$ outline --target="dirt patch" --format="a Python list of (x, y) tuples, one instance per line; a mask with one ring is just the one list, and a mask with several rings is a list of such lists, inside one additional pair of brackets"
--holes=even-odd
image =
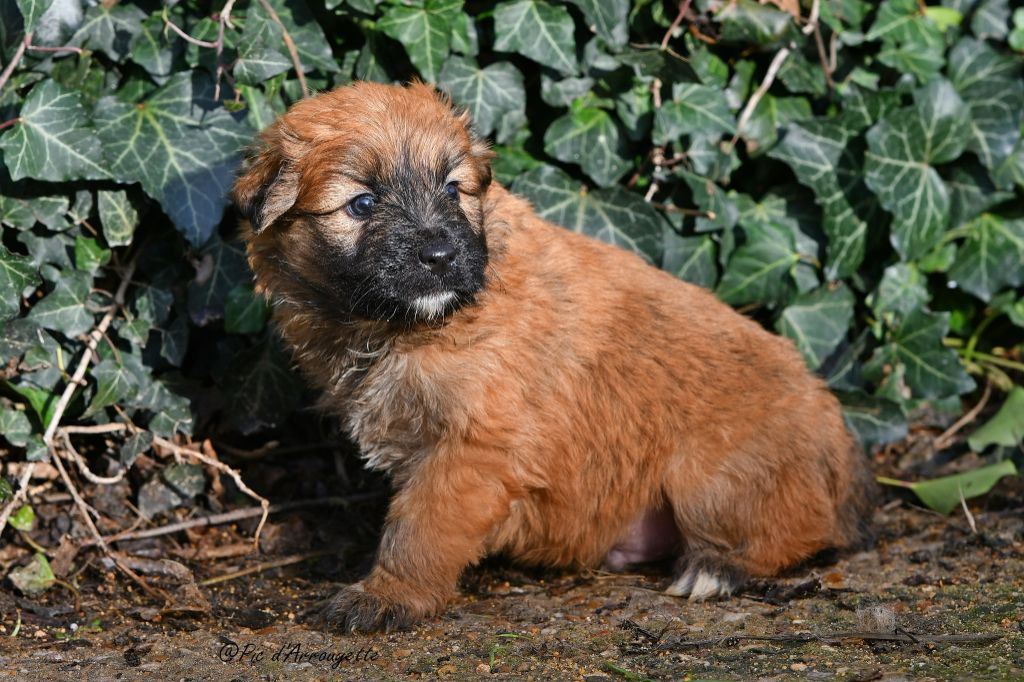
[[(1, 591), (0, 655), (5, 673), (20, 679), (177, 679), (210, 680), (486, 678), (491, 679), (856, 679), (1021, 679), (1024, 675), (1024, 531), (1019, 489), (1000, 501), (1001, 510), (975, 510), (976, 534), (963, 516), (948, 519), (895, 502), (876, 513), (879, 541), (873, 550), (804, 568), (778, 581), (756, 584), (730, 600), (697, 605), (661, 594), (668, 577), (657, 567), (640, 574), (526, 572), (494, 559), (467, 572), (462, 594), (442, 616), (401, 634), (341, 636), (306, 621), (305, 613), (362, 570), (372, 548), (372, 532), (340, 551), (315, 556), (308, 551), (342, 547), (348, 512), (297, 512), (268, 527), (270, 543), (282, 556), (178, 558), (201, 581), (263, 562), (299, 560), (291, 565), (200, 587), (144, 565), (150, 585), (173, 593), (178, 607), (160, 610), (152, 598), (94, 558), (81, 573), (77, 611), (68, 591), (54, 588), (35, 601)], [(238, 529), (207, 529), (193, 546), (232, 546)], [(146, 554), (140, 544), (132, 556)]]

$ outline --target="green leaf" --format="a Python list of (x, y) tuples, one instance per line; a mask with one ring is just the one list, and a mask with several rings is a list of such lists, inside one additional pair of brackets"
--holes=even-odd
[(90, 275), (82, 272), (72, 272), (64, 271), (56, 282), (52, 291), (33, 306), (27, 318), (47, 329), (52, 329), (72, 338), (89, 330), (94, 323), (94, 316), (86, 307), (92, 280)]
[(108, 263), (111, 257), (111, 251), (100, 245), (98, 241), (92, 238), (77, 236), (75, 240), (75, 267), (80, 270), (91, 273), (95, 273), (98, 268)]
[(937, 6), (930, 6), (925, 8), (924, 13), (927, 18), (934, 22), (939, 31), (944, 32), (950, 28), (954, 28), (960, 25), (963, 19), (963, 15), (955, 9)]
[(955, 261), (948, 274), (950, 285), (955, 284), (985, 301), (1006, 286), (1019, 286), (1024, 283), (1024, 219), (1010, 220), (986, 212), (967, 225), (967, 238), (959, 250)]
[(969, 499), (986, 494), (1004, 477), (1010, 475), (1017, 475), (1018, 471), (1011, 460), (1004, 460), (995, 464), (980, 467), (971, 471), (921, 482), (909, 482), (883, 477), (877, 479), (881, 484), (905, 488), (913, 491), (926, 506), (942, 514), (948, 514), (961, 504), (961, 498)]
[(160, 12), (156, 12), (142, 22), (139, 31), (132, 39), (130, 45), (130, 54), (131, 60), (143, 67), (157, 84), (164, 84), (173, 72), (173, 61), (177, 53), (181, 51), (181, 42), (176, 39), (169, 43), (169, 36), (174, 36), (166, 29)]
[(188, 285), (188, 312), (195, 325), (203, 326), (223, 316), (229, 293), (239, 284), (252, 280), (247, 266), (245, 254), (239, 244), (214, 239), (200, 252), (199, 267), (196, 279)]
[(735, 123), (724, 95), (719, 89), (693, 83), (679, 83), (674, 86), (672, 100), (663, 104), (656, 112), (654, 127), (654, 141), (658, 144), (673, 142), (680, 136), (685, 134), (718, 132), (731, 134), (735, 132)]
[(24, 411), (11, 409), (0, 409), (0, 433), (12, 445), (19, 447), (23, 447), (27, 444), (29, 435), (32, 433), (32, 425)]
[(387, 9), (377, 25), (380, 30), (404, 45), (412, 62), (427, 81), (436, 82), (443, 64), (449, 53), (453, 22), (462, 9), (462, 0), (426, 0), (418, 6), (395, 5)]
[(514, 191), (522, 194), (534, 204), (541, 217), (573, 231), (591, 236), (633, 252), (654, 263), (660, 262), (662, 255), (663, 220), (653, 208), (639, 196), (617, 186), (591, 191), (579, 185), (561, 170), (543, 165), (520, 176), (513, 185)]
[(526, 98), (522, 74), (510, 63), (500, 62), (481, 69), (473, 59), (454, 56), (445, 62), (439, 77), (439, 84), (449, 92), (455, 102), (470, 112), (476, 132), (483, 136), (490, 135), (496, 128), (502, 117), (509, 112), (523, 112)]
[(244, 28), (237, 47), (238, 57), (233, 73), (237, 81), (244, 85), (257, 85), (274, 76), (288, 71), (293, 65), (284, 42), (281, 26), (272, 21), (257, 20), (248, 22)]
[(685, 281), (710, 289), (714, 287), (718, 277), (716, 246), (714, 241), (710, 235), (683, 237), (670, 228), (666, 228), (664, 255), (661, 268)]
[(228, 294), (225, 306), (225, 331), (229, 333), (244, 334), (250, 334), (255, 333), (263, 329), (270, 314), (270, 309), (263, 297), (255, 294), (251, 284), (238, 284)]
[[(316, 20), (303, 0), (269, 0), (269, 3), (290, 35), (298, 53), (300, 62), (305, 73), (317, 70), (327, 73), (334, 73), (339, 71), (338, 63), (333, 54), (322, 27)], [(280, 30), (259, 2), (251, 2), (246, 14), (246, 28), (260, 24), (274, 24), (265, 35), (281, 35)], [(278, 45), (283, 46), (283, 37)]]
[(626, 145), (613, 118), (604, 110), (591, 107), (574, 107), (569, 113), (557, 119), (548, 127), (544, 137), (545, 152), (562, 162), (579, 164), (585, 173), (599, 185), (605, 187), (613, 184), (632, 166), (624, 157), (627, 153)]
[(611, 47), (622, 47), (628, 42), (628, 16), (630, 8), (630, 0), (569, 0), (582, 11), (589, 27)]
[(77, 179), (103, 179), (109, 177), (108, 171), (100, 163), (100, 142), (89, 125), (89, 120), (76, 92), (68, 90), (53, 80), (45, 80), (32, 88), (20, 113), (17, 124), (0, 136), (0, 151), (4, 151), (4, 159), (13, 180), (25, 177), (41, 180), (62, 181)]
[(729, 42), (764, 45), (772, 44), (784, 38), (793, 25), (792, 16), (769, 5), (756, 2), (752, 0), (734, 0), (720, 4), (722, 8), (715, 17), (722, 25), (722, 40)]
[(823, 226), (828, 237), (828, 263), (824, 273), (829, 280), (850, 276), (859, 268), (864, 258), (868, 233), (871, 223), (877, 223), (877, 205), (864, 184), (859, 147), (852, 143), (853, 133), (837, 121), (817, 120), (790, 126), (785, 137), (768, 155), (781, 160), (792, 169), (800, 181), (814, 191), (816, 202), (822, 207), (824, 218)]
[(46, 11), (54, 0), (17, 0), (17, 6), (24, 20), (24, 33), (32, 32), (36, 30), (37, 24), (39, 19)]
[(8, 578), (19, 591), (29, 597), (37, 597), (50, 588), (56, 582), (56, 578), (45, 555), (37, 552), (28, 564), (13, 570), (8, 574)]
[(37, 268), (26, 258), (8, 251), (4, 246), (0, 244), (0, 322), (18, 315), (23, 291), (30, 286), (34, 286), (40, 282)]
[(982, 0), (977, 6), (971, 20), (971, 29), (977, 38), (993, 38), (997, 40), (1005, 40), (1008, 35), (1008, 26), (1010, 18), (1010, 9), (1008, 0)]
[[(43, 425), (48, 425), (55, 409), (59, 397), (46, 390), (35, 387), (25, 383), (10, 386), (14, 391), (26, 399), (29, 405), (33, 410)], [(31, 442), (32, 436), (29, 440), (29, 445)]]
[(501, 52), (516, 52), (567, 75), (577, 74), (578, 66), (575, 49), (574, 23), (570, 15), (563, 7), (551, 5), (541, 0), (513, 0), (499, 4), (494, 11), (495, 38), (494, 49)]
[(115, 4), (108, 7), (105, 3), (99, 3), (86, 9), (84, 20), (69, 41), (69, 45), (88, 48), (94, 51), (100, 51), (116, 62), (122, 62), (130, 55), (132, 41), (141, 31), (142, 23), (147, 15), (135, 5)]
[(296, 376), (289, 370), (290, 358), (275, 342), (269, 342), (245, 351), (238, 356), (230, 374), (231, 379), (226, 389), (232, 398), (229, 410), (232, 424), (245, 435), (263, 428), (275, 426), (288, 417), (298, 404), (301, 394), (301, 388)]
[(966, 148), (975, 152), (987, 168), (994, 169), (1009, 157), (1021, 136), (1020, 128), (1024, 109), (1024, 83), (1021, 78), (1021, 60), (998, 52), (983, 42), (964, 37), (950, 52), (949, 74), (952, 84), (967, 106), (969, 114), (970, 138)]
[(776, 323), (776, 330), (793, 341), (810, 369), (818, 369), (845, 337), (853, 317), (854, 299), (849, 289), (840, 285), (835, 288), (821, 287), (809, 293), (800, 295), (783, 310)]
[(898, 70), (914, 73), (921, 82), (926, 82), (944, 66), (944, 46), (943, 31), (935, 21), (922, 11), (916, 0), (885, 0), (881, 5), (874, 23), (866, 36), (868, 40), (883, 40), (883, 49), (879, 56), (880, 61)]
[(857, 434), (859, 440), (864, 447), (869, 448), (901, 440), (906, 437), (908, 432), (906, 419), (896, 403), (857, 391), (838, 393), (847, 426)]
[(66, 196), (46, 196), (19, 198), (14, 196), (0, 195), (0, 222), (20, 230), (32, 229), (38, 222), (56, 231), (66, 229), (69, 225), (65, 216), (69, 207), (69, 202)]
[(758, 103), (742, 132), (742, 136), (746, 143), (748, 153), (754, 155), (767, 151), (776, 144), (780, 129), (788, 129), (793, 122), (810, 119), (812, 115), (810, 104), (806, 98), (794, 97), (775, 97), (769, 94), (764, 97)]
[(867, 139), (869, 148), (866, 154), (866, 182), (886, 209), (893, 213), (892, 243), (905, 260), (921, 256), (933, 246), (947, 226), (949, 218), (949, 191), (933, 165), (952, 161), (960, 155), (966, 143), (969, 123), (966, 107), (951, 85), (943, 79), (936, 79), (915, 93), (915, 106), (889, 114), (868, 132)]
[(976, 217), (981, 213), (1013, 198), (1013, 192), (997, 190), (987, 171), (979, 164), (971, 160), (963, 160), (952, 169), (952, 177), (946, 181), (951, 194), (951, 215), (950, 226), (956, 228)]
[(1014, 447), (1024, 441), (1024, 388), (1016, 384), (1010, 391), (998, 412), (968, 437), (967, 442), (973, 451), (980, 452), (990, 445), (997, 445), (1007, 447)]
[(479, 44), (478, 33), (473, 18), (464, 13), (460, 12), (455, 16), (452, 24), (451, 45), (452, 50), (466, 56), (476, 56), (479, 52)]
[(127, 193), (122, 190), (99, 190), (97, 193), (99, 214), (104, 236), (109, 246), (124, 246), (130, 244), (138, 222), (138, 213), (129, 201)]
[(132, 396), (139, 387), (139, 374), (144, 372), (139, 359), (131, 355), (122, 353), (119, 359), (112, 357), (105, 359), (93, 368), (91, 373), (97, 384), (96, 390), (89, 405), (83, 414), (83, 418), (90, 418), (102, 409), (108, 406), (119, 403)]
[(733, 305), (741, 305), (749, 303), (763, 303), (780, 304), (790, 297), (793, 287), (791, 272), (800, 259), (792, 231), (774, 222), (756, 226), (744, 227), (746, 242), (735, 250), (729, 260), (716, 292), (722, 300)]
[(949, 327), (949, 313), (932, 313), (917, 309), (908, 314), (894, 331), (890, 342), (877, 353), (876, 360), (902, 365), (905, 371), (904, 379), (917, 398), (933, 399), (962, 394), (973, 389), (976, 385), (962, 366), (956, 353), (942, 344)]
[(251, 142), (251, 133), (246, 125), (211, 100), (212, 85), (207, 76), (184, 72), (175, 74), (167, 83), (143, 102), (132, 104), (111, 96), (102, 98), (97, 104), (95, 120), (105, 159), (115, 177), (121, 182), (140, 182), (144, 190), (159, 202), (181, 232), (195, 247), (205, 243), (221, 219), (238, 160), (238, 150)]
[(880, 317), (889, 312), (895, 312), (904, 315), (922, 307), (929, 301), (931, 296), (927, 288), (927, 279), (913, 263), (897, 263), (886, 268), (875, 292), (869, 297), (868, 302), (875, 314)]
[(21, 531), (31, 531), (34, 525), (36, 517), (35, 513), (31, 506), (27, 505), (23, 505), (9, 517), (8, 522), (11, 527)]

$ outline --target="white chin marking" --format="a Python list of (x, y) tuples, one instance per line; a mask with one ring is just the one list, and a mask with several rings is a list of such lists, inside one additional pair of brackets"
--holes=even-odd
[(448, 304), (455, 296), (454, 292), (449, 291), (418, 297), (412, 301), (412, 306), (420, 316), (428, 320), (440, 317), (444, 312)]
[(687, 569), (684, 573), (665, 590), (666, 594), (673, 596), (689, 596), (690, 601), (702, 601), (709, 598), (729, 595), (732, 591), (732, 586), (729, 582), (712, 573), (702, 570)]

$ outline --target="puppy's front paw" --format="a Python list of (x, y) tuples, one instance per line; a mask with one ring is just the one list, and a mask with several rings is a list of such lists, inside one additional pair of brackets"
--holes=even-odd
[(715, 598), (725, 598), (745, 582), (746, 577), (743, 571), (714, 556), (697, 554), (689, 557), (685, 557), (678, 563), (674, 581), (666, 588), (665, 593), (674, 596), (688, 597), (692, 601), (702, 601)]
[(356, 583), (345, 588), (336, 595), (325, 608), (322, 615), (329, 626), (343, 632), (351, 632), (360, 631), (364, 632), (383, 631), (389, 632), (407, 627), (416, 619), (407, 607), (366, 590), (363, 583)]

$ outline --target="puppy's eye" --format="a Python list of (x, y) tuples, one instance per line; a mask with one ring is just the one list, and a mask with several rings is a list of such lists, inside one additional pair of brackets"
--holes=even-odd
[(366, 218), (370, 216), (376, 203), (375, 197), (370, 194), (363, 194), (354, 198), (347, 206), (347, 210), (350, 215), (355, 218)]
[(447, 184), (444, 189), (447, 196), (452, 199), (457, 200), (459, 199), (458, 181), (452, 181)]

